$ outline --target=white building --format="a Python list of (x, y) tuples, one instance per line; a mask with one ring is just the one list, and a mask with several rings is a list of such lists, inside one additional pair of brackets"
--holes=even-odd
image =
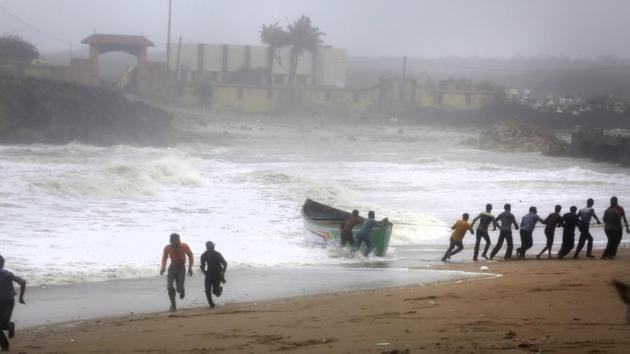
[[(170, 48), (170, 69), (179, 71), (181, 80), (190, 82), (205, 79), (225, 83), (237, 81), (236, 77), (240, 74), (249, 76), (249, 81), (254, 77), (255, 84), (267, 84), (267, 68), (268, 48), (264, 46), (205, 44), (183, 44), (171, 43)], [(324, 46), (319, 48), (314, 63), (312, 54), (305, 51), (303, 55), (299, 57), (296, 73), (296, 85), (310, 85), (344, 87), (346, 82), (346, 50)], [(273, 84), (278, 85), (287, 84), (290, 64), (290, 48), (283, 48), (278, 51), (279, 60), (274, 60), (273, 73)]]

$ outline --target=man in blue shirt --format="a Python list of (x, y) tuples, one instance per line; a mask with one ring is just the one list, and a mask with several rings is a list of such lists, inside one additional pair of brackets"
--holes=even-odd
[(544, 221), (541, 217), (537, 215), (537, 211), (536, 207), (529, 207), (529, 213), (522, 218), (521, 225), (520, 233), (521, 241), (521, 247), (516, 250), (518, 258), (525, 258), (525, 254), (528, 249), (532, 247), (533, 241), (532, 234), (536, 224), (538, 222), (544, 223)]
[(26, 283), (23, 279), (4, 269), (4, 259), (0, 254), (0, 347), (5, 351), (9, 351), (9, 342), (4, 333), (5, 330), (8, 331), (8, 337), (13, 338), (15, 334), (15, 324), (11, 320), (12, 313), (15, 303), (14, 297), (15, 293), (13, 282), (19, 283), (20, 287), (19, 302), (24, 305), (24, 295)]
[(377, 221), (375, 219), (375, 215), (374, 211), (368, 211), (368, 218), (364, 220), (361, 228), (356, 236), (357, 242), (354, 248), (355, 251), (361, 247), (362, 243), (366, 243), (366, 249), (363, 255), (367, 257), (373, 248), (369, 235), (372, 229), (377, 225)]

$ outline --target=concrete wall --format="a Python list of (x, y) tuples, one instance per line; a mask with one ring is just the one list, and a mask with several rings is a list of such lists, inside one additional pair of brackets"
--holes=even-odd
[(288, 111), (306, 111), (362, 114), (379, 111), (385, 104), (401, 103), (418, 107), (429, 107), (453, 110), (472, 110), (479, 109), (496, 98), (496, 93), (490, 92), (470, 90), (454, 91), (443, 91), (417, 87), (414, 82), (412, 86), (406, 85), (401, 92), (397, 85), (383, 84), (374, 88), (358, 90), (326, 87), (300, 87), (296, 88), (284, 87), (232, 85), (214, 85), (210, 108), (222, 112), (249, 113), (268, 113)]
[[(236, 71), (247, 65), (247, 53), (249, 53), (249, 67), (253, 69), (267, 67), (267, 46), (230, 45), (212, 44), (202, 44), (182, 43), (179, 58), (179, 70), (186, 72), (180, 77), (187, 81), (193, 81), (203, 78), (213, 78), (213, 75), (190, 74), (189, 72), (199, 71), (219, 73), (225, 68), (227, 72)], [(346, 80), (346, 52), (342, 49), (327, 47), (321, 47), (316, 58), (315, 78), (313, 80), (313, 59), (311, 53), (305, 52), (298, 58), (297, 75), (305, 77), (307, 83), (314, 83), (318, 85), (344, 87)], [(278, 51), (279, 62), (275, 60), (273, 70), (274, 74), (288, 76), (290, 68), (290, 48), (286, 47)], [(170, 49), (170, 62), (171, 70), (175, 70), (177, 66), (178, 43), (172, 43)], [(218, 75), (216, 81), (221, 82), (222, 77)], [(223, 57), (227, 57), (227, 63), (223, 64)], [(227, 48), (227, 56), (223, 51)], [(203, 60), (200, 66), (198, 60)]]
[(267, 47), (255, 46), (250, 46), (250, 64), (251, 68), (267, 68), (267, 51), (268, 53)]
[(89, 59), (77, 58), (71, 58), (70, 64), (67, 77), (68, 81), (70, 81), (82, 84), (90, 84), (92, 79), (91, 74), (91, 63)]
[(214, 45), (204, 44), (204, 59), (203, 66), (204, 70), (209, 71), (220, 72), (222, 69), (222, 61), (223, 45)]
[(230, 113), (275, 113), (294, 110), (318, 112), (345, 113), (365, 113), (375, 109), (378, 102), (379, 92), (377, 88), (362, 90), (353, 90), (329, 88), (312, 88), (308, 87), (298, 88), (254, 86), (218, 85), (214, 85), (210, 108), (214, 111)]
[(227, 45), (228, 51), (227, 71), (236, 71), (241, 68), (245, 66), (246, 60), (245, 56), (246, 54), (246, 50), (244, 45)]
[(317, 67), (327, 69), (316, 72), (316, 84), (339, 87), (345, 86), (346, 80), (346, 54), (345, 50), (323, 47), (319, 52), (316, 59), (318, 63)]
[(219, 112), (258, 113), (273, 113), (276, 109), (276, 104), (278, 96), (278, 92), (270, 88), (258, 87), (219, 86), (215, 86), (213, 90), (211, 105), (212, 109)]
[(159, 99), (171, 97), (175, 97), (177, 89), (177, 81), (175, 76), (176, 72), (167, 72), (165, 63), (159, 62), (147, 62), (146, 71), (146, 79), (143, 86), (139, 88), (139, 94), (148, 97)]

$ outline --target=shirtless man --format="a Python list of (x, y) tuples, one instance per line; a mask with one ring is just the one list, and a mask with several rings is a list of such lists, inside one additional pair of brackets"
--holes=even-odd
[[(163, 275), (166, 270), (167, 259), (170, 258), (170, 264), (168, 268), (167, 279), (167, 288), (168, 294), (171, 304), (170, 311), (176, 311), (176, 302), (175, 298), (176, 292), (179, 293), (180, 299), (185, 298), (185, 291), (184, 286), (186, 271), (186, 257), (188, 257), (189, 264), (188, 275), (192, 277), (193, 255), (188, 245), (180, 241), (180, 236), (176, 233), (172, 233), (170, 236), (170, 243), (164, 247), (161, 265), (160, 275)], [(176, 286), (172, 286), (174, 282)]]
[(355, 225), (359, 225), (364, 221), (359, 215), (359, 211), (355, 209), (349, 217), (345, 221), (342, 225), (341, 238), (341, 247), (344, 247), (348, 243), (352, 249), (354, 246), (354, 240), (352, 231)]

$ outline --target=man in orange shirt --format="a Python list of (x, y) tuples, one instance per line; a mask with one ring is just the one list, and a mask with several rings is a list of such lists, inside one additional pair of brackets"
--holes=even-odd
[[(170, 236), (170, 244), (164, 247), (161, 265), (160, 275), (163, 275), (166, 270), (167, 257), (171, 259), (167, 274), (167, 286), (168, 294), (171, 304), (170, 311), (176, 311), (176, 304), (175, 295), (177, 291), (180, 295), (180, 299), (185, 298), (185, 293), (184, 284), (186, 272), (186, 255), (188, 258), (189, 264), (188, 275), (192, 277), (193, 255), (188, 245), (180, 241), (180, 236), (176, 233), (172, 233)], [(173, 282), (175, 282), (176, 287), (173, 286)]]
[[(462, 219), (457, 221), (452, 227), (453, 232), (450, 239), (450, 245), (443, 257), (441, 261), (445, 262), (450, 259), (450, 257), (460, 252), (464, 248), (462, 241), (465, 235), (466, 231), (470, 231), (470, 233), (474, 235), (474, 232), (470, 223), (468, 223), (469, 215), (468, 213), (464, 213)], [(453, 251), (456, 246), (458, 248)]]

